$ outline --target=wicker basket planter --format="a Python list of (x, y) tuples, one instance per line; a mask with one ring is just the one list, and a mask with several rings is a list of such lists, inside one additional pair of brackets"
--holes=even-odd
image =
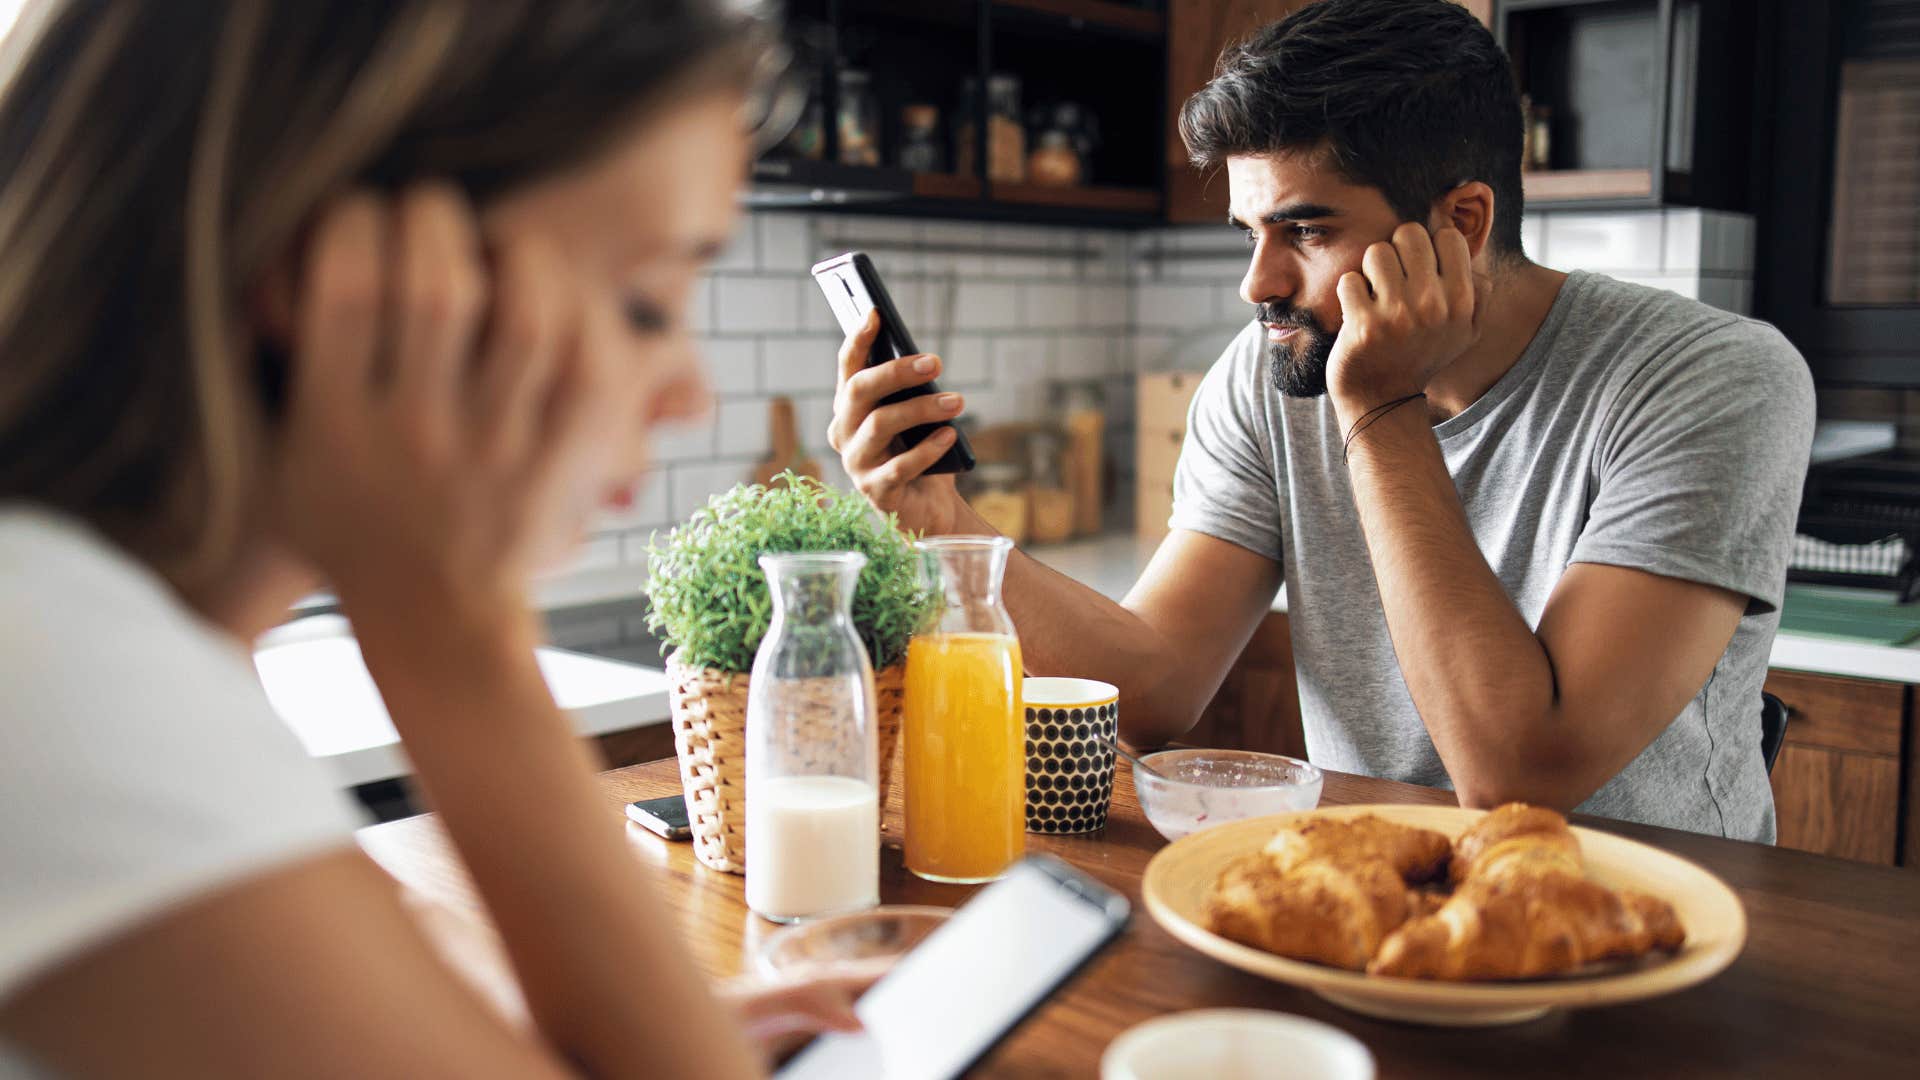
[[(674, 655), (667, 658), (673, 731), (697, 858), (709, 868), (737, 874), (745, 873), (746, 719), (749, 678), (748, 674), (682, 666)], [(883, 818), (888, 797), (899, 738), (904, 697), (904, 663), (875, 672), (879, 762), (879, 787)]]

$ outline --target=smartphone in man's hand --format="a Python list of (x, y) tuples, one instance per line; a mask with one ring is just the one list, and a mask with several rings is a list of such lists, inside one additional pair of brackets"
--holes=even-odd
[[(868, 368), (919, 352), (867, 254), (855, 250), (814, 265), (812, 273), (834, 313), (844, 336), (850, 337), (862, 328), (870, 311), (878, 310), (881, 324), (867, 361)], [(974, 467), (975, 459), (964, 433), (956, 428), (954, 444), (925, 472), (929, 474), (966, 472)], [(896, 453), (910, 449), (951, 422), (942, 421), (909, 428), (900, 435)], [(888, 405), (939, 392), (935, 383), (931, 381), (897, 391), (880, 402)]]

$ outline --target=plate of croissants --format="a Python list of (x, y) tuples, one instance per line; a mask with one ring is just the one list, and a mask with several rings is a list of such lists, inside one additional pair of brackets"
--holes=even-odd
[(1373, 1016), (1434, 1025), (1473, 1026), (1523, 1022), (1557, 1008), (1614, 1004), (1670, 993), (1710, 979), (1736, 959), (1746, 940), (1745, 908), (1725, 883), (1691, 862), (1626, 838), (1571, 825), (1554, 810), (1514, 802), (1489, 811), (1433, 806), (1345, 806), (1232, 822), (1184, 838), (1159, 851), (1146, 868), (1142, 889), (1149, 912), (1168, 932), (1200, 952), (1251, 973), (1311, 990), (1342, 1007)]

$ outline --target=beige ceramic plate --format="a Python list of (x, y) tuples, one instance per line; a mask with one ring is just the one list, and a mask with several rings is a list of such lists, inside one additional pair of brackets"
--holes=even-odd
[(1352, 817), (1370, 813), (1391, 821), (1437, 830), (1456, 838), (1485, 812), (1449, 807), (1380, 805), (1333, 807), (1229, 823), (1187, 837), (1164, 848), (1150, 861), (1143, 879), (1143, 896), (1153, 917), (1175, 937), (1203, 953), (1242, 970), (1310, 990), (1339, 1005), (1364, 1014), (1423, 1024), (1462, 1026), (1506, 1024), (1533, 1019), (1554, 1008), (1615, 1004), (1667, 994), (1702, 982), (1726, 968), (1742, 950), (1747, 933), (1744, 907), (1727, 885), (1697, 865), (1644, 844), (1575, 826), (1590, 877), (1613, 888), (1628, 887), (1664, 898), (1674, 905), (1688, 938), (1682, 952), (1632, 969), (1527, 982), (1456, 983), (1373, 976), (1284, 958), (1219, 937), (1203, 928), (1200, 912), (1209, 888), (1229, 859), (1262, 848), (1280, 824), (1310, 817)]

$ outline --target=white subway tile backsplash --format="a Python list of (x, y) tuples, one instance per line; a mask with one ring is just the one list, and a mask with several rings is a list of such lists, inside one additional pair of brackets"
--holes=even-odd
[[(713, 326), (717, 331), (730, 333), (753, 332), (788, 332), (798, 329), (800, 286), (805, 277), (804, 272), (799, 276), (724, 276), (713, 279), (715, 305)], [(824, 302), (817, 305), (824, 309)]]
[(838, 459), (831, 447), (827, 435), (828, 428), (833, 416), (833, 397), (829, 395), (814, 395), (794, 399), (801, 446), (818, 463), (824, 466), (828, 459)]
[(923, 242), (922, 224), (915, 220), (845, 216), (836, 219), (830, 239), (824, 234), (818, 256), (822, 258), (848, 251), (858, 250), (866, 252), (882, 275), (890, 280), (899, 275), (921, 273), (925, 268), (924, 256), (918, 249)]
[(1695, 208), (1670, 208), (1664, 211), (1664, 247), (1663, 268), (1667, 273), (1694, 272), (1702, 268), (1703, 230), (1703, 211)]
[(1135, 317), (1140, 327), (1171, 328), (1204, 325), (1216, 320), (1214, 293), (1219, 290), (1203, 285), (1151, 283), (1143, 283), (1136, 288)]
[(1123, 283), (1102, 283), (1083, 286), (1079, 289), (1080, 308), (1079, 325), (1110, 332), (1122, 332), (1131, 328), (1133, 321), (1131, 298), (1131, 287)]
[(1017, 328), (1019, 324), (1018, 288), (1011, 284), (992, 282), (962, 281), (956, 291), (955, 316), (955, 330), (974, 331)]
[(715, 416), (711, 413), (697, 422), (662, 425), (655, 429), (652, 442), (652, 458), (661, 462), (697, 461), (710, 458), (714, 452), (715, 440)]
[(724, 401), (719, 404), (717, 420), (718, 455), (727, 458), (761, 459), (768, 455), (770, 447), (770, 399), (743, 398)]
[(938, 381), (942, 388), (965, 390), (988, 385), (993, 375), (991, 364), (990, 339), (984, 335), (970, 334), (956, 334), (949, 336), (940, 354), (943, 366)]
[(906, 278), (890, 276), (885, 279), (887, 291), (919, 348), (926, 348), (920, 339), (938, 331), (931, 323), (926, 284), (917, 278)]
[(1054, 338), (1046, 335), (1012, 335), (996, 339), (992, 346), (992, 363), (993, 379), (996, 387), (1027, 386), (1044, 382), (1054, 373), (1052, 367)]
[(1530, 261), (1544, 265), (1549, 265), (1545, 239), (1544, 217), (1537, 213), (1523, 214), (1521, 222), (1521, 238), (1523, 252)]
[(757, 219), (749, 217), (741, 220), (726, 246), (709, 267), (711, 272), (731, 272), (750, 273), (758, 268), (758, 252)]
[(754, 393), (759, 387), (759, 343), (751, 338), (710, 338), (701, 342), (699, 348), (705, 362), (710, 383), (716, 395), (727, 396)]
[(841, 340), (836, 334), (797, 334), (793, 335), (771, 335), (762, 340), (761, 390), (769, 393), (788, 394), (830, 392), (835, 388), (838, 375), (838, 350)]
[(1235, 289), (1249, 270), (1250, 253), (1243, 255), (1215, 255), (1211, 253), (1201, 258), (1180, 258), (1166, 261), (1167, 276), (1175, 280), (1208, 282), (1230, 289)]
[(683, 521), (696, 510), (705, 506), (711, 495), (724, 491), (749, 478), (753, 464), (744, 461), (707, 463), (676, 466), (671, 471), (669, 490), (669, 508), (671, 520), (676, 523)]
[(1111, 339), (1103, 335), (1082, 333), (1062, 335), (1056, 340), (1054, 358), (1051, 368), (1054, 377), (1065, 379), (1089, 379), (1109, 374), (1109, 356), (1112, 348)]
[(762, 213), (754, 216), (759, 238), (759, 269), (771, 273), (806, 273), (816, 260), (811, 233), (812, 227), (805, 216), (788, 213)]
[(1068, 284), (1035, 284), (1021, 289), (1022, 313), (1023, 325), (1030, 329), (1071, 329), (1078, 325), (1081, 317), (1080, 286)]
[(1640, 211), (1551, 213), (1546, 219), (1546, 238), (1553, 268), (1563, 270), (1581, 269), (1612, 273), (1651, 274), (1660, 272), (1663, 258), (1663, 220), (1661, 210)]
[(711, 331), (714, 324), (714, 299), (713, 278), (703, 276), (695, 285), (689, 298), (686, 316), (686, 324), (690, 332), (697, 334), (703, 334)]

